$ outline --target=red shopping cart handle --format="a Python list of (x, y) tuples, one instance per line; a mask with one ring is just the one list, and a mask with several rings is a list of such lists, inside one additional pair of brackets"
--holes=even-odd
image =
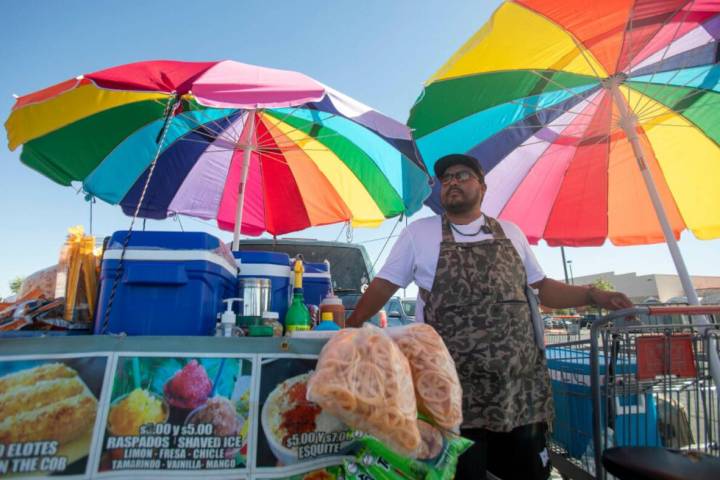
[(696, 306), (657, 306), (648, 307), (649, 313), (651, 315), (670, 315), (674, 314), (697, 315), (712, 315), (720, 313), (720, 306), (716, 305), (700, 306)]
[(614, 447), (603, 451), (602, 461), (606, 470), (613, 475), (622, 480), (716, 480), (720, 478), (720, 458), (697, 452), (689, 452), (667, 449), (660, 447)]

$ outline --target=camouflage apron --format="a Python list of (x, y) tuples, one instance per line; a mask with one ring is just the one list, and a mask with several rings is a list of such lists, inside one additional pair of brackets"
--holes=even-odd
[(463, 390), (463, 428), (484, 428), (494, 431), (509, 431), (517, 427), (543, 421), (552, 422), (553, 408), (549, 377), (544, 354), (536, 345), (529, 306), (525, 291), (527, 276), (520, 256), (495, 219), (487, 217), (487, 222), (493, 234), (494, 239), (465, 243), (455, 243), (448, 219), (442, 215), (442, 240), (437, 268), (431, 291), (421, 289), (420, 295), (424, 302), (424, 318), (442, 337), (455, 361)]

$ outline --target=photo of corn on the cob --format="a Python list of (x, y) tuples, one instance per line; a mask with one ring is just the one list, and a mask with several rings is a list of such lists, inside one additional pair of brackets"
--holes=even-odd
[(19, 371), (0, 377), (0, 443), (10, 443), (49, 440), (57, 441), (61, 444), (72, 441), (85, 433), (94, 423), (97, 411), (97, 400), (75, 370), (62, 363), (57, 362)]

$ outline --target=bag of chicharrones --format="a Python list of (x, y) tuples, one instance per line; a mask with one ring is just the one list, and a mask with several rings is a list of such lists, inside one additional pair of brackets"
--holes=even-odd
[(433, 423), (446, 430), (457, 430), (462, 422), (462, 389), (454, 362), (445, 344), (439, 334), (429, 325), (422, 323), (418, 323), (400, 327), (388, 329), (388, 333), (398, 346), (409, 362), (412, 374), (417, 401), (417, 407), (419, 412), (429, 417)]
[(404, 455), (415, 456), (421, 443), (420, 434), (417, 424), (417, 409), (410, 368), (407, 360), (396, 345), (382, 329), (369, 325), (361, 328), (351, 328), (343, 330), (334, 335), (323, 348), (318, 359), (316, 370), (308, 382), (308, 400), (313, 401), (351, 427), (376, 437), (392, 449)]

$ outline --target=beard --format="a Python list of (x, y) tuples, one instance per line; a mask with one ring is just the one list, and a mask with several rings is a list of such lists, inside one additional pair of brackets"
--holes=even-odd
[[(476, 190), (471, 194), (459, 189), (453, 189), (448, 191), (445, 195), (441, 197), (441, 205), (448, 213), (455, 214), (463, 214), (472, 211), (480, 200), (480, 191)], [(461, 195), (450, 198), (450, 194), (454, 191), (458, 191)]]

